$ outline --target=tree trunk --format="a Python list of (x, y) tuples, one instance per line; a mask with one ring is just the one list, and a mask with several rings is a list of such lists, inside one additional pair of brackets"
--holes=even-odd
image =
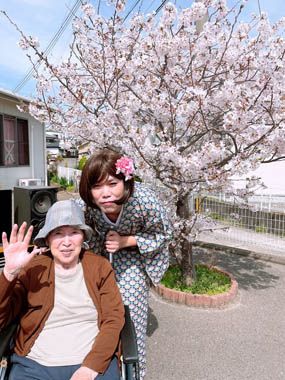
[(195, 268), (193, 260), (192, 247), (192, 243), (191, 243), (185, 239), (184, 240), (182, 244), (182, 253), (181, 270), (183, 279), (186, 286), (190, 286), (194, 280), (195, 282), (196, 280), (196, 275)]
[[(185, 237), (181, 236), (181, 250), (182, 248), (180, 266), (182, 274), (183, 279), (186, 286), (190, 286), (194, 280), (196, 282), (196, 277), (195, 266), (193, 260), (192, 247), (192, 243), (188, 240)], [(189, 196), (187, 193), (184, 197), (180, 197), (177, 203), (177, 215), (182, 218), (186, 220), (190, 218), (191, 214)], [(189, 230), (188, 232), (186, 226), (182, 231), (182, 235), (186, 236), (191, 233)]]

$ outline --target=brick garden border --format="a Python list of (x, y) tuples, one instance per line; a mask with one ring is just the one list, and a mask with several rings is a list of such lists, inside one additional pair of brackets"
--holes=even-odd
[(219, 272), (223, 273), (231, 279), (231, 286), (228, 292), (221, 293), (213, 296), (196, 294), (186, 293), (172, 289), (168, 288), (161, 284), (156, 287), (153, 287), (156, 293), (160, 295), (164, 299), (172, 302), (189, 306), (201, 307), (210, 308), (217, 308), (222, 307), (234, 301), (237, 295), (238, 291), (238, 283), (231, 274), (217, 267), (213, 266), (212, 268)]

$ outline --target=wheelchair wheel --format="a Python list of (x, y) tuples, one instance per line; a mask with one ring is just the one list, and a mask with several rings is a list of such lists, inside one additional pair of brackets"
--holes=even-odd
[(10, 358), (4, 356), (1, 358), (0, 369), (0, 380), (8, 380), (9, 374), (11, 367)]
[(139, 380), (139, 372), (137, 367), (138, 367), (136, 363), (131, 364), (127, 364), (122, 362), (122, 368), (120, 380)]

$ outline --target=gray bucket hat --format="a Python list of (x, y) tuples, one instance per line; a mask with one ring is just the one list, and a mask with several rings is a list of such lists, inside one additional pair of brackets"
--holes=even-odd
[(38, 233), (34, 239), (33, 243), (39, 247), (46, 247), (46, 238), (51, 231), (59, 227), (64, 226), (72, 226), (84, 231), (85, 241), (90, 240), (93, 233), (92, 228), (85, 224), (85, 219), (83, 210), (76, 204), (74, 200), (65, 200), (54, 203), (47, 213), (45, 223), (42, 229)]

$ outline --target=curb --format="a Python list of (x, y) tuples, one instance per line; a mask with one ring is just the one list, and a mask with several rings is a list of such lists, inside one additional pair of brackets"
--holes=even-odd
[(260, 252), (252, 251), (247, 249), (220, 244), (213, 242), (196, 241), (193, 246), (195, 246), (203, 248), (208, 248), (213, 249), (213, 248), (224, 251), (224, 252), (236, 254), (264, 261), (272, 262), (275, 263), (285, 265), (285, 256), (274, 255), (270, 254), (265, 254)]
[(231, 280), (231, 286), (228, 292), (221, 293), (213, 296), (197, 294), (186, 293), (165, 287), (165, 286), (160, 284), (154, 288), (153, 286), (154, 291), (164, 299), (175, 303), (182, 304), (188, 306), (202, 307), (209, 308), (217, 308), (222, 307), (234, 301), (237, 295), (238, 291), (238, 283), (231, 274), (219, 268), (214, 266), (212, 268), (228, 276)]

